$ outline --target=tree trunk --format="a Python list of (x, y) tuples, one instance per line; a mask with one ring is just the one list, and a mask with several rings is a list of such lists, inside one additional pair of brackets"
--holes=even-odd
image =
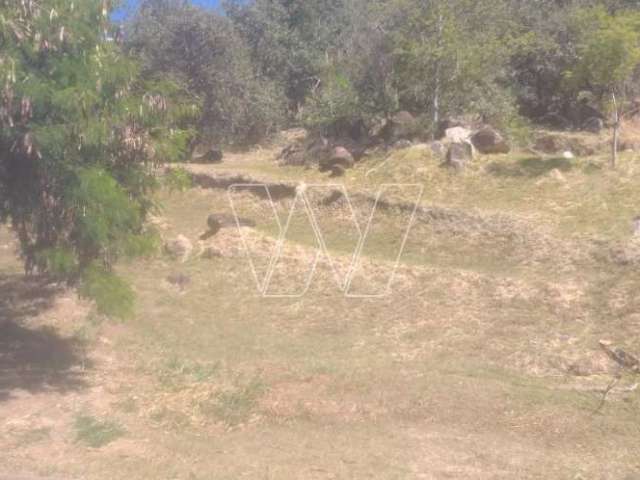
[(612, 147), (611, 164), (611, 168), (615, 169), (617, 165), (618, 155), (618, 148), (620, 128), (620, 116), (619, 112), (616, 98), (615, 93), (612, 93), (613, 105), (614, 110), (613, 115), (613, 132)]
[(435, 141), (435, 136), (438, 130), (438, 125), (440, 121), (440, 101), (441, 79), (441, 70), (440, 51), (442, 40), (443, 25), (444, 19), (442, 13), (440, 13), (438, 19), (437, 30), (438, 28), (437, 45), (438, 50), (437, 55), (435, 77), (435, 81), (433, 101), (433, 125), (434, 139)]

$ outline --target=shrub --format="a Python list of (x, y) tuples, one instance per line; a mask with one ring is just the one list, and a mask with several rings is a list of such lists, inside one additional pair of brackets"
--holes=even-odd
[(193, 187), (193, 181), (190, 173), (185, 169), (181, 167), (172, 168), (167, 171), (164, 177), (164, 186), (171, 191), (179, 191), (181, 192), (189, 189)]

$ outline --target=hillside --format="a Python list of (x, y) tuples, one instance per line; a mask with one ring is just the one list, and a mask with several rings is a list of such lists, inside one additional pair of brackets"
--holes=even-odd
[[(151, 219), (167, 242), (182, 234), (195, 246), (184, 262), (164, 254), (121, 264), (117, 271), (133, 284), (137, 299), (135, 318), (119, 324), (100, 318), (69, 289), (21, 279), (9, 237), (3, 233), (3, 324), (0, 391), (0, 462), (6, 475), (97, 479), (328, 478), (633, 479), (638, 471), (638, 376), (619, 368), (598, 343), (602, 340), (638, 356), (640, 246), (632, 236), (632, 220), (638, 213), (640, 167), (635, 154), (623, 153), (617, 170), (608, 170), (606, 156), (567, 159), (526, 154), (480, 156), (462, 173), (452, 172), (420, 144), (360, 161), (339, 183), (314, 170), (276, 166), (281, 144), (243, 152), (227, 154), (219, 165), (183, 165), (193, 176), (196, 185), (184, 191), (163, 190), (157, 195), (164, 208)], [(321, 258), (307, 293), (299, 298), (262, 298), (242, 246), (249, 246), (258, 276), (264, 273), (279, 232), (274, 210), (284, 224), (302, 181), (335, 267), (344, 274), (357, 240), (353, 219), (367, 220), (379, 185), (387, 183), (422, 185), (425, 189), (399, 263), (391, 294), (381, 298), (348, 298), (340, 291), (325, 258)], [(353, 285), (355, 293), (383, 284), (394, 264), (411, 211), (412, 190), (390, 192), (374, 218)], [(303, 209), (292, 215), (282, 257), (272, 276), (273, 293), (290, 293), (306, 282), (317, 249), (315, 234)], [(245, 224), (239, 231), (230, 221), (213, 237), (201, 241), (210, 213), (233, 219), (230, 201)], [(275, 187), (273, 205), (255, 188), (228, 193), (229, 183), (263, 183)], [(334, 192), (346, 187), (350, 202)]]

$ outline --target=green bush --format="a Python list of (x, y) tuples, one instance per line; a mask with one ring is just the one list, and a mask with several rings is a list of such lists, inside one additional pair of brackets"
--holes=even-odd
[[(88, 292), (94, 293), (95, 272), (82, 273), (97, 260), (108, 269), (120, 256), (143, 250), (144, 218), (153, 205), (150, 193), (156, 185), (152, 166), (164, 161), (175, 161), (185, 156), (193, 131), (190, 126), (199, 108), (198, 102), (179, 85), (169, 80), (142, 76), (138, 60), (124, 54), (118, 41), (107, 41), (114, 28), (110, 23), (110, 2), (91, 0), (68, 2), (57, 0), (41, 0), (37, 2), (0, 1), (0, 128), (0, 222), (10, 223), (16, 231), (27, 271), (48, 273), (71, 280), (90, 278)], [(116, 280), (114, 292), (124, 293), (126, 289)]]
[(185, 191), (193, 187), (193, 181), (190, 173), (185, 169), (181, 167), (172, 168), (167, 171), (163, 178), (163, 185), (171, 191), (178, 191), (180, 192)]

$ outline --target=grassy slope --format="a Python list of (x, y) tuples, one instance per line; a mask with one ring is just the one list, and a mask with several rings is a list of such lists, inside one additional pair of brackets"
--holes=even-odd
[[(597, 341), (605, 336), (638, 353), (637, 328), (640, 324), (637, 267), (611, 262), (609, 250), (628, 240), (630, 219), (638, 202), (640, 169), (628, 155), (615, 173), (602, 168), (605, 159), (566, 161), (511, 156), (481, 158), (462, 176), (448, 173), (418, 147), (360, 165), (344, 179), (350, 191), (370, 189), (383, 182), (418, 182), (426, 185), (425, 205), (446, 207), (446, 214), (418, 221), (409, 237), (394, 294), (382, 299), (347, 299), (336, 289), (328, 271), (321, 266), (308, 294), (299, 299), (263, 299), (258, 294), (246, 261), (240, 256), (191, 260), (183, 264), (162, 257), (120, 267), (138, 293), (137, 316), (123, 326), (103, 325), (94, 343), (98, 356), (90, 376), (92, 391), (54, 398), (67, 421), (44, 440), (26, 440), (18, 435), (41, 430), (39, 423), (0, 437), (1, 445), (18, 445), (3, 455), (10, 470), (68, 474), (90, 478), (309, 478), (546, 478), (621, 478), (639, 468), (638, 393), (613, 393), (602, 412), (594, 414), (602, 395), (593, 391), (610, 383), (609, 365), (598, 350)], [(209, 212), (230, 212), (225, 192), (197, 190), (163, 195), (166, 238), (182, 233), (195, 241)], [(382, 272), (394, 258), (403, 214), (388, 211), (374, 220), (375, 235), (364, 251), (373, 263), (366, 275)], [(269, 160), (271, 152), (264, 152), (206, 170), (241, 171), (256, 178), (314, 182), (325, 181), (316, 172), (275, 168)], [(345, 209), (327, 208), (317, 210), (330, 249), (345, 258), (355, 241)], [(313, 252), (314, 238), (303, 215), (295, 217), (289, 239), (303, 248), (292, 248), (281, 282), (300, 282), (305, 262), (299, 251)], [(123, 436), (97, 450), (77, 444), (73, 425), (89, 411)], [(257, 231), (269, 237), (277, 232), (263, 204), (244, 194), (235, 199), (241, 215), (257, 220)], [(178, 272), (190, 276), (191, 284), (182, 292), (163, 282), (167, 275)], [(226, 229), (212, 243), (223, 249), (239, 239)], [(0, 413), (13, 418), (19, 408), (16, 400), (0, 404)], [(592, 375), (581, 378), (570, 373), (576, 364)], [(547, 175), (552, 168), (560, 168), (565, 180)], [(290, 205), (285, 201), (277, 206), (282, 217)], [(625, 376), (619, 385), (630, 386), (635, 379)], [(368, 207), (355, 205), (363, 219)], [(46, 446), (54, 438), (56, 456)]]

